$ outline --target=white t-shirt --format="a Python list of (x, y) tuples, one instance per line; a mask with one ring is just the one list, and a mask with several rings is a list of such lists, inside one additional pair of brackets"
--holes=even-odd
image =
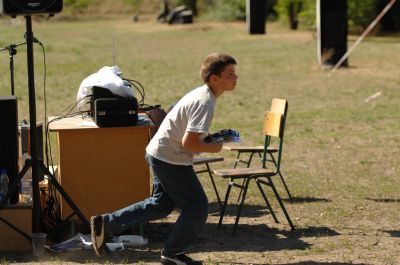
[(190, 132), (194, 132), (207, 134), (213, 117), (216, 101), (216, 99), (212, 91), (206, 84), (193, 90), (184, 96), (173, 108), (167, 115), (160, 126), (157, 132), (151, 140), (146, 149), (146, 152), (150, 155), (165, 162), (178, 165), (192, 165), (194, 153), (187, 150), (183, 147), (182, 142), (183, 137), (186, 131)]

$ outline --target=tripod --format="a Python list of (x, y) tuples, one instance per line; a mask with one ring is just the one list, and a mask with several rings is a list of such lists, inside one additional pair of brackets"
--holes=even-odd
[[(86, 227), (89, 227), (89, 222), (58, 182), (54, 176), (44, 164), (42, 159), (38, 159), (37, 139), (36, 120), (35, 84), (34, 83), (34, 68), (33, 45), (34, 39), (32, 29), (32, 23), (31, 16), (25, 16), (26, 22), (26, 33), (27, 55), (28, 77), (29, 101), (30, 131), (31, 160), (26, 160), (24, 167), (18, 175), (13, 181), (9, 189), (7, 194), (0, 203), (0, 210), (2, 209), (5, 203), (10, 196), (16, 189), (22, 178), (31, 166), (32, 172), (32, 186), (33, 190), (32, 195), (33, 202), (32, 211), (32, 232), (37, 233), (42, 231), (40, 196), (38, 173), (40, 168), (48, 177), (49, 184), (53, 185), (69, 205), (74, 212)], [(0, 219), (25, 237), (30, 239), (30, 237), (2, 218)]]
[(7, 50), (9, 51), (10, 65), (10, 71), (11, 89), (11, 95), (13, 95), (15, 94), (14, 83), (14, 55), (18, 54), (17, 53), (16, 47), (26, 44), (26, 42), (20, 42), (22, 43), (15, 44), (11, 44), (5, 47), (0, 49), (0, 51)]

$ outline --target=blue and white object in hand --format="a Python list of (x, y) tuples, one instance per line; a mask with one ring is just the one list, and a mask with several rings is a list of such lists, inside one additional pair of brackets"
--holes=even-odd
[(240, 142), (240, 139), (239, 132), (236, 131), (232, 129), (224, 129), (216, 133), (211, 134), (204, 138), (204, 142), (208, 143), (211, 142), (221, 142), (225, 143), (234, 142)]

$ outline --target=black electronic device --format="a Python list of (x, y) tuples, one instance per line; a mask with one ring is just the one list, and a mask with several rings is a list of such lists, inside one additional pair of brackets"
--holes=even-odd
[[(17, 177), (18, 173), (18, 128), (17, 121), (18, 117), (17, 110), (17, 98), (14, 96), (7, 97), (0, 97), (0, 140), (0, 168), (6, 168), (10, 183)], [(10, 197), (10, 203), (18, 203), (18, 190), (15, 190)]]
[(95, 111), (95, 102), (97, 99), (108, 98), (123, 98), (119, 96), (112, 93), (109, 89), (101, 87), (94, 86), (92, 89), (92, 93), (90, 101), (90, 116), (92, 117), (96, 116), (94, 115)]
[(53, 15), (53, 14), (61, 12), (63, 8), (63, 0), (0, 0), (0, 14), (11, 15), (9, 16), (15, 17), (19, 15), (23, 15), (44, 14), (48, 14)]
[(132, 126), (137, 124), (138, 120), (138, 104), (136, 98), (132, 97), (130, 98), (99, 98), (94, 101), (94, 120), (96, 124), (100, 127), (109, 127), (128, 126)]

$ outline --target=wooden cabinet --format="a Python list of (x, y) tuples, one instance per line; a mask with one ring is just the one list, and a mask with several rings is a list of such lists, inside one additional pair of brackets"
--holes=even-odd
[[(57, 178), (63, 188), (88, 220), (93, 215), (112, 212), (128, 205), (142, 200), (150, 196), (150, 177), (149, 168), (145, 159), (145, 149), (149, 141), (149, 133), (150, 125), (144, 125), (125, 127), (99, 128), (90, 120), (74, 117), (50, 123), (50, 131), (57, 133), (58, 149), (58, 168)], [(61, 210), (63, 220), (73, 212), (65, 201), (61, 199)]]

